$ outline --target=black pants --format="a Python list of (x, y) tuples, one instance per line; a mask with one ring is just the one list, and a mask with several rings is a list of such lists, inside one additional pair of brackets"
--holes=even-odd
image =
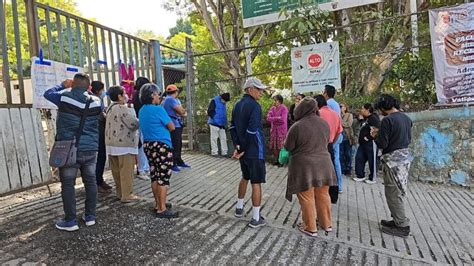
[[(339, 189), (338, 185), (334, 186), (330, 186), (329, 189), (329, 194), (331, 199), (331, 203), (334, 204), (336, 204), (338, 200), (339, 193)], [(333, 145), (334, 144), (330, 143), (328, 145), (328, 150), (330, 154), (333, 165), (334, 169), (335, 167), (335, 157), (334, 152)]]
[[(356, 156), (355, 161), (356, 159), (355, 166), (355, 170), (357, 178), (364, 178), (365, 176), (365, 166), (368, 160), (369, 164), (369, 167), (370, 171), (369, 180), (374, 180), (374, 164), (377, 160), (374, 156), (373, 141), (368, 141), (370, 142), (362, 143), (360, 144), (357, 150)], [(377, 169), (375, 165), (375, 172), (376, 170)]]
[(182, 137), (183, 129), (184, 128), (180, 127), (179, 128), (175, 128), (175, 130), (171, 132), (171, 137), (173, 148), (173, 157), (174, 165), (179, 165), (177, 166), (184, 164), (184, 162), (181, 157), (182, 143)]
[(106, 162), (106, 157), (107, 159), (106, 153), (105, 136), (101, 136), (100, 138), (99, 136), (99, 144), (97, 156), (96, 170), (95, 172), (97, 185), (101, 185), (104, 181), (103, 176), (104, 171)]

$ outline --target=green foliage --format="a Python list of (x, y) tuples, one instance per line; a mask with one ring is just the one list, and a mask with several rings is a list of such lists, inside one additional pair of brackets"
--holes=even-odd
[[(388, 74), (386, 82), (383, 91), (392, 93), (397, 95), (406, 108), (417, 110), (427, 108), (432, 104), (436, 103), (436, 95), (435, 86), (433, 78), (434, 75), (433, 70), (431, 50), (429, 49), (421, 49), (419, 58), (407, 54), (396, 64)], [(403, 88), (400, 85), (400, 79), (404, 84)]]
[[(22, 66), (21, 72), (25, 78), (30, 75), (31, 63), (29, 48), (29, 42), (26, 15), (25, 1), (17, 1), (19, 39), (20, 45), (16, 47), (14, 31), (14, 25), (12, 5), (9, 1), (5, 3), (6, 30), (7, 32), (7, 45), (10, 76), (12, 79), (16, 79), (19, 73), (17, 67), (20, 62), (17, 59), (17, 48), (18, 48)], [(59, 33), (56, 20), (57, 18), (54, 13), (50, 13), (51, 45), (52, 53), (49, 53), (49, 49), (46, 27), (45, 13), (42, 9), (38, 9), (38, 17), (40, 32), (40, 41), (44, 51), (44, 57), (48, 59), (60, 61), (60, 44)], [(74, 0), (38, 0), (37, 2), (51, 6), (76, 15), (80, 15)], [(61, 16), (61, 39), (64, 51), (63, 56), (63, 62), (70, 62), (70, 57), (68, 41), (67, 26), (65, 18)], [(94, 56), (96, 52), (92, 44), (93, 38), (91, 31), (89, 44), (86, 42), (84, 34), (81, 39), (83, 49), (80, 52), (77, 48), (73, 50), (73, 61), (79, 66), (79, 53), (86, 54), (87, 50), (87, 45), (91, 46), (91, 52)], [(74, 19), (71, 22), (71, 30), (75, 33), (76, 26)], [(72, 34), (72, 43), (77, 44), (77, 34)], [(81, 29), (83, 33), (85, 28), (82, 24)]]
[(169, 30), (170, 34), (169, 38), (171, 38), (177, 34), (181, 33), (185, 33), (189, 35), (193, 35), (193, 29), (189, 19), (187, 19), (179, 18), (176, 22), (176, 26), (172, 28)]

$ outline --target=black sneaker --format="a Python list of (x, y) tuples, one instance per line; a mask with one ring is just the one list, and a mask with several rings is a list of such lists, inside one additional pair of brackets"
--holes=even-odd
[(237, 218), (243, 217), (244, 213), (244, 209), (242, 208), (236, 208), (235, 211), (235, 217), (239, 217)]
[(396, 227), (395, 222), (392, 220), (381, 220), (380, 223), (382, 226), (389, 227)]
[(265, 219), (261, 216), (260, 215), (260, 219), (258, 221), (252, 218), (248, 225), (248, 226), (252, 228), (256, 228), (261, 227), (266, 225)]
[(402, 227), (396, 227), (398, 226), (392, 227), (382, 226), (382, 232), (386, 233), (387, 234), (404, 238), (408, 237), (410, 233), (410, 226)]
[(179, 213), (176, 211), (171, 210), (167, 209), (166, 210), (160, 213), (156, 213), (156, 216), (159, 218), (175, 218), (179, 217)]
[[(167, 209), (172, 209), (173, 206), (172, 203), (167, 202), (168, 203), (165, 203), (166, 210)], [(154, 208), (156, 207), (151, 207), (151, 210), (155, 212), (158, 212), (158, 209)]]

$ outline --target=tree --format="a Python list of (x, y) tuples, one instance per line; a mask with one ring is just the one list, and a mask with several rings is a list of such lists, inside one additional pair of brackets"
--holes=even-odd
[[(23, 67), (23, 75), (28, 77), (30, 69), (30, 58), (28, 32), (27, 27), (25, 2), (21, 0), (17, 1), (18, 23), (18, 27), (20, 35), (20, 46), (17, 47), (21, 54), (21, 59)], [(10, 75), (14, 80), (19, 75), (17, 68), (17, 57), (15, 46), (15, 41), (12, 6), (11, 2), (5, 2), (4, 5), (5, 9), (6, 27), (7, 38), (8, 60)], [(80, 15), (74, 0), (38, 0), (39, 3), (45, 4), (65, 11), (76, 15)], [(52, 31), (52, 38), (56, 40), (58, 39), (57, 28), (55, 21), (56, 17), (52, 17), (51, 29)], [(55, 41), (53, 45), (53, 50), (56, 57), (59, 53), (59, 46), (58, 41)], [(65, 24), (63, 22), (63, 43), (67, 43)], [(69, 53), (67, 45), (65, 45), (64, 50), (65, 57), (69, 62)], [(41, 40), (47, 40), (46, 31), (42, 30), (40, 36)], [(44, 11), (43, 13), (43, 18), (39, 13), (40, 27), (44, 26)], [(73, 38), (78, 38), (74, 34)], [(47, 56), (51, 57), (53, 56), (48, 54)], [(75, 55), (77, 56), (77, 51)]]
[(151, 30), (148, 30), (140, 29), (130, 34), (132, 35), (147, 41), (152, 40), (157, 40), (161, 42), (159, 43), (164, 43), (166, 42), (166, 38), (157, 34)]
[(176, 26), (172, 28), (169, 30), (170, 34), (169, 38), (171, 38), (177, 34), (180, 33), (185, 33), (189, 35), (193, 35), (193, 29), (189, 19), (187, 19), (179, 18), (176, 22)]
[[(241, 87), (242, 82), (242, 78), (246, 76), (246, 71), (243, 64), (243, 49), (239, 48), (243, 46), (244, 31), (240, 17), (240, 4), (238, 1), (226, 0), (192, 0), (188, 1), (180, 0), (167, 0), (164, 5), (166, 7), (177, 12), (194, 9), (195, 13), (202, 19), (208, 30), (217, 49), (221, 51), (229, 51), (223, 54), (224, 60), (226, 67), (224, 71), (228, 76), (234, 79), (234, 84), (236, 88)], [(254, 45), (258, 46), (263, 44), (268, 33), (274, 27), (271, 23), (267, 25), (253, 28), (249, 34), (250, 42)], [(258, 54), (258, 49), (255, 49), (250, 56), (252, 62)]]

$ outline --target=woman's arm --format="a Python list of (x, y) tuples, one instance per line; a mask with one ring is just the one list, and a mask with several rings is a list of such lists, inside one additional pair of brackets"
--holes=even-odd
[(170, 132), (175, 130), (175, 126), (173, 122), (168, 122), (170, 123), (166, 124), (166, 127)]
[(137, 130), (139, 127), (138, 119), (133, 111), (125, 106), (120, 106), (121, 108), (125, 108), (125, 110), (121, 109), (122, 113), (121, 116), (121, 120), (127, 128), (133, 131)]

